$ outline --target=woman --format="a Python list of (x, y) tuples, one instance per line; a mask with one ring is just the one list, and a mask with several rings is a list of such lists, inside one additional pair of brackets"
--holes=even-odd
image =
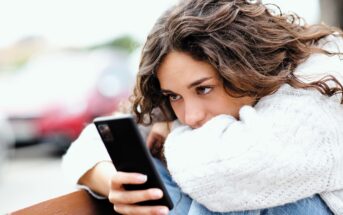
[[(176, 206), (172, 214), (213, 214), (220, 212), (231, 214), (343, 214), (343, 174), (342, 170), (343, 156), (343, 134), (340, 129), (343, 124), (342, 92), (343, 64), (339, 58), (343, 49), (342, 34), (340, 30), (322, 25), (307, 26), (299, 24), (299, 19), (295, 16), (275, 14), (259, 1), (231, 0), (187, 0), (166, 12), (155, 25), (144, 46), (133, 99), (133, 109), (138, 123), (149, 124), (153, 119), (153, 110), (160, 109), (167, 122), (154, 124), (147, 141), (150, 146), (163, 144), (165, 160), (172, 179), (161, 163), (158, 164)], [(124, 214), (167, 214), (168, 210), (162, 206), (137, 206), (136, 202), (161, 198), (161, 190), (127, 191), (122, 189), (122, 184), (143, 183), (147, 178), (140, 174), (116, 172), (105, 155), (95, 158), (82, 168), (75, 164), (75, 154), (82, 151), (80, 142), (92, 142), (87, 138), (73, 144), (64, 159), (66, 168), (74, 172), (74, 180), (103, 196), (107, 196), (117, 212)], [(170, 134), (168, 124), (174, 120)], [(101, 148), (93, 143), (92, 148)]]

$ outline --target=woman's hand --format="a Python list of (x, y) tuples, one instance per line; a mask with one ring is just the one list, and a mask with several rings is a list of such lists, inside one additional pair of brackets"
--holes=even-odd
[(150, 148), (157, 144), (159, 145), (164, 143), (164, 141), (167, 136), (170, 132), (171, 124), (173, 122), (157, 122), (153, 124), (150, 132), (147, 138), (147, 144), (148, 148)]
[(147, 138), (146, 142), (147, 146), (150, 150), (152, 155), (157, 158), (158, 158), (163, 161), (164, 161), (164, 156), (162, 151), (164, 142), (166, 138), (170, 132), (171, 124), (173, 122), (158, 122), (153, 124), (150, 132)]
[(137, 203), (149, 200), (156, 200), (162, 198), (163, 192), (159, 189), (153, 188), (145, 190), (128, 191), (123, 188), (123, 184), (144, 184), (147, 180), (147, 176), (137, 173), (116, 172), (111, 178), (110, 191), (108, 196), (109, 200), (114, 206), (115, 211), (121, 214), (143, 215), (148, 214), (155, 214), (157, 215), (168, 214), (169, 210), (166, 206), (142, 206), (135, 204)]

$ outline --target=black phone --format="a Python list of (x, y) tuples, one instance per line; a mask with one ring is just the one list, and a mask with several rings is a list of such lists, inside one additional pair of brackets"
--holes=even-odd
[(173, 208), (173, 204), (165, 186), (156, 168), (151, 155), (140, 133), (137, 125), (134, 119), (131, 115), (125, 115), (121, 116), (115, 116), (99, 117), (94, 119), (94, 123), (110, 156), (115, 167), (119, 171), (141, 173), (147, 175), (147, 183), (136, 185), (124, 185), (125, 190), (141, 190), (151, 188), (160, 188), (163, 192), (163, 198), (156, 200), (151, 200), (139, 203), (139, 205), (164, 205), (171, 209)]

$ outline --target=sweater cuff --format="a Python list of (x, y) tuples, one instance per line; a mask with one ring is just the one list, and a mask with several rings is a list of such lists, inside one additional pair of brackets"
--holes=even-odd
[(106, 199), (108, 198), (95, 192), (88, 187), (88, 186), (77, 184), (76, 187), (78, 189), (86, 190), (91, 196), (97, 199), (102, 200)]

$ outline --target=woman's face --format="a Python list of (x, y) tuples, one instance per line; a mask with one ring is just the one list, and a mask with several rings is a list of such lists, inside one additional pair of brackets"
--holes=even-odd
[(184, 124), (188, 125), (193, 128), (198, 128), (213, 117), (222, 114), (227, 114), (238, 118), (239, 109), (244, 105), (251, 105), (254, 103), (254, 99), (247, 97), (236, 98), (229, 95), (225, 90), (223, 83), (220, 79), (216, 70), (209, 64), (205, 62), (195, 60), (188, 54), (181, 52), (171, 52), (166, 55), (157, 72), (157, 76), (161, 87), (162, 93), (168, 98), (173, 109), (178, 119)]

